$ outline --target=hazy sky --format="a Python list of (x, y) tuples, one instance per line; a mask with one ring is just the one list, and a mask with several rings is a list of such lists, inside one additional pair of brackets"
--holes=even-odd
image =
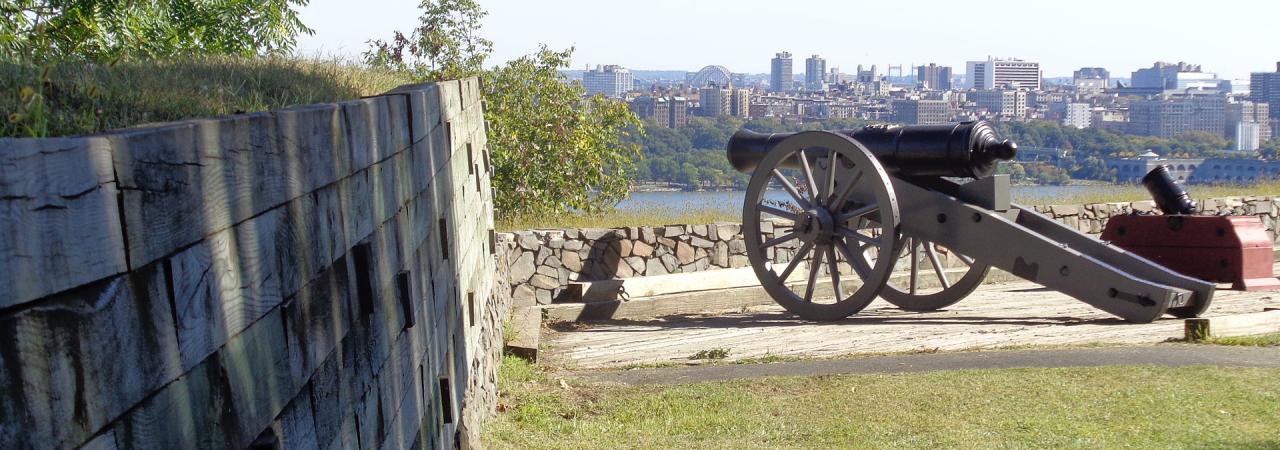
[[(481, 34), (496, 43), (490, 65), (535, 51), (541, 42), (556, 48), (575, 47), (574, 68), (598, 64), (618, 64), (633, 69), (694, 71), (705, 65), (720, 64), (735, 72), (763, 73), (769, 71), (769, 60), (778, 51), (790, 51), (796, 60), (795, 73), (803, 72), (803, 59), (814, 53), (826, 57), (828, 65), (851, 73), (856, 65), (917, 65), (935, 62), (963, 71), (965, 61), (997, 56), (1039, 61), (1046, 76), (1068, 76), (1079, 67), (1103, 66), (1118, 78), (1158, 60), (1195, 62), (1225, 78), (1247, 78), (1250, 72), (1275, 70), (1280, 53), (1280, 2), (1269, 0), (1156, 0), (976, 1), (970, 2), (926, 0), (822, 1), (755, 0), (721, 1), (689, 0), (648, 0), (621, 2), (601, 0), (479, 0), (480, 5), (489, 12)], [(316, 30), (316, 35), (300, 37), (300, 53), (358, 56), (371, 38), (389, 36), (392, 30), (411, 30), (418, 16), (416, 0), (313, 0), (302, 11), (303, 21)]]

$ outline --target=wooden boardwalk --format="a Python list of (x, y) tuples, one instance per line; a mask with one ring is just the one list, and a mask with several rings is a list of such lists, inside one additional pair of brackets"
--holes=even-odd
[[(614, 321), (593, 323), (562, 331), (544, 330), (543, 340), (548, 346), (544, 355), (549, 363), (569, 369), (602, 368), (690, 361), (691, 356), (703, 350), (723, 349), (729, 352), (728, 360), (777, 356), (829, 357), (864, 354), (947, 351), (1022, 346), (1155, 343), (1183, 337), (1184, 320), (1168, 318), (1149, 324), (1126, 323), (1074, 299), (1027, 281), (987, 285), (947, 310), (928, 313), (906, 313), (879, 299), (859, 314), (838, 322), (816, 323), (797, 320), (777, 306), (762, 306), (728, 314), (675, 316), (643, 321)], [(1267, 308), (1280, 308), (1280, 292), (1243, 292), (1219, 290), (1206, 317), (1260, 312)]]

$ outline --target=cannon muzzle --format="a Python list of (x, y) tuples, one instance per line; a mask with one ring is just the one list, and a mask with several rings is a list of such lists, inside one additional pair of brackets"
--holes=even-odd
[[(1013, 141), (1000, 139), (994, 128), (984, 121), (939, 125), (873, 125), (855, 130), (835, 131), (861, 143), (879, 160), (886, 170), (904, 176), (984, 178), (994, 173), (997, 163), (1003, 160), (1009, 160), (1016, 156), (1017, 146)], [(734, 134), (727, 145), (727, 157), (736, 170), (751, 174), (770, 149), (796, 133), (760, 133), (743, 129)], [(788, 160), (784, 165), (789, 166), (799, 163)]]
[(1191, 199), (1186, 189), (1179, 185), (1174, 179), (1169, 166), (1165, 165), (1159, 165), (1142, 178), (1142, 183), (1151, 195), (1158, 208), (1167, 215), (1191, 215), (1196, 213), (1195, 201)]

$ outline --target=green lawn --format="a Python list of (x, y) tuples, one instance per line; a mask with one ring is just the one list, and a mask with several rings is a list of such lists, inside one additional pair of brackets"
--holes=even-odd
[(496, 448), (954, 448), (1105, 448), (1128, 447), (1153, 448), (1277, 448), (1280, 440), (1280, 370), (1200, 367), (1180, 368), (1130, 367), (982, 370), (885, 375), (865, 375), (777, 378), (669, 386), (632, 386), (573, 383), (562, 386), (523, 361), (507, 359), (500, 381), (503, 414), (486, 428), (486, 444)]
[(1240, 346), (1271, 347), (1280, 346), (1280, 333), (1236, 337), (1224, 337), (1212, 338), (1198, 342), (1199, 343), (1217, 345)]

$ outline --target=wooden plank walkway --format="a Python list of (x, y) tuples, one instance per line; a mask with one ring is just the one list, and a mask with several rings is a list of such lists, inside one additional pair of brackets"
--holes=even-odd
[[(653, 320), (596, 322), (561, 331), (544, 330), (543, 340), (547, 345), (544, 362), (570, 369), (602, 368), (689, 361), (689, 357), (702, 350), (728, 349), (730, 360), (775, 356), (830, 357), (863, 354), (946, 351), (1024, 346), (1155, 343), (1184, 337), (1184, 321), (1168, 317), (1151, 324), (1135, 324), (1124, 322), (1074, 299), (1027, 281), (987, 285), (948, 310), (926, 313), (906, 313), (879, 299), (859, 314), (839, 322), (817, 323), (798, 320), (776, 306), (763, 306), (729, 314), (676, 316)], [(1206, 317), (1262, 312), (1266, 308), (1280, 308), (1280, 292), (1243, 292), (1219, 290)]]

